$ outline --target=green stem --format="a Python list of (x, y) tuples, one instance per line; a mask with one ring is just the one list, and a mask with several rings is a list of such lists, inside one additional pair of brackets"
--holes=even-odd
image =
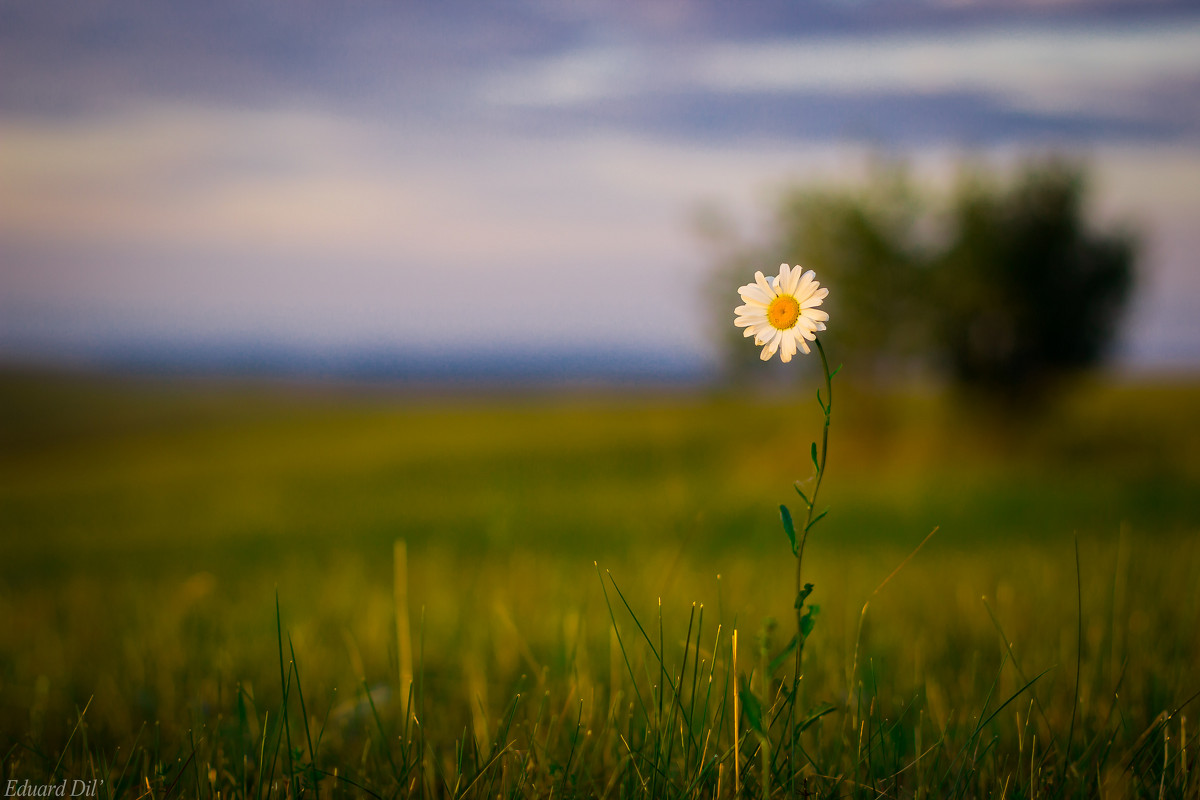
[[(824, 421), (814, 486), (808, 498), (808, 506), (804, 525), (797, 550), (796, 563), (796, 598), (804, 590), (802, 567), (804, 550), (809, 529), (813, 519), (817, 498), (825, 470), (828, 446), (828, 436), (832, 403), (832, 376), (826, 354), (819, 338), (815, 338), (815, 345), (820, 355), (825, 378), (826, 394), (823, 407), (824, 413)], [(797, 630), (796, 636), (795, 665), (792, 698), (792, 720), (793, 730), (790, 736), (792, 747), (792, 765), (791, 772), (794, 780), (795, 772), (795, 739), (794, 730), (798, 709), (798, 692), (801, 673), (803, 642), (803, 609), (802, 604), (795, 609)]]
[[(812, 493), (808, 497), (809, 502), (804, 527), (801, 533), (797, 554), (796, 586), (797, 596), (803, 589), (802, 574), (801, 569), (804, 550), (808, 532), (814, 514), (817, 498), (825, 470), (827, 454), (832, 400), (832, 376), (826, 354), (819, 338), (815, 338), (815, 344), (821, 358), (826, 384), (826, 396), (824, 408), (825, 413), (820, 450), (818, 456), (818, 466)], [(799, 620), (802, 609), (797, 609), (798, 637), (800, 633)]]
[(771, 762), (769, 739), (765, 735), (760, 737), (760, 753), (761, 759), (762, 777), (760, 782), (763, 800), (769, 800), (770, 796)]

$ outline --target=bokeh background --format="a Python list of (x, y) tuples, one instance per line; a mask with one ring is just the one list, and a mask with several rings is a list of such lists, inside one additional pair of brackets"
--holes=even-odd
[[(1044, 737), (1070, 726), (1127, 742), (1196, 689), (1200, 659), (1200, 502), (1200, 13), (1191, 2), (574, 2), (77, 4), (2, 2), (0, 17), (0, 723), (4, 778), (82, 769), (93, 753), (142, 752), (133, 771), (157, 788), (199, 746), (210, 791), (250, 780), (221, 759), (267, 732), (263, 712), (281, 701), (275, 598), (301, 665), (309, 708), (329, 722), (329, 759), (382, 781), (384, 758), (365, 748), (364, 688), (390, 720), (402, 699), (405, 652), (396, 617), (408, 615), (435, 709), (427, 726), (447, 750), (467, 726), (486, 739), (516, 690), (582, 699), (601, 725), (600, 694), (620, 678), (596, 566), (613, 571), (633, 607), (682, 629), (693, 600), (749, 642), (791, 614), (792, 578), (777, 509), (810, 474), (809, 443), (819, 432), (817, 359), (764, 366), (732, 327), (735, 287), (786, 262), (815, 267), (831, 292), (827, 347), (839, 373), (823, 519), (807, 554), (822, 616), (807, 653), (813, 695), (846, 709), (860, 663), (872, 663), (881, 706), (914, 695), (942, 731), (979, 704), (998, 665), (1002, 691), (1043, 669)], [(940, 530), (880, 595), (871, 592), (935, 526)], [(395, 541), (406, 542), (405, 607), (397, 600)], [(1005, 667), (1004, 642), (1017, 642), (1025, 674)], [(89, 748), (70, 738), (85, 706)], [(145, 723), (156, 729), (154, 751), (136, 750)]]
[(1196, 365), (1198, 150), (1199, 23), (1191, 3), (1058, 2), (1054, 3), (762, 3), (743, 9), (716, 3), (451, 3), (432, 8), (375, 2), (335, 11), (312, 3), (153, 8), (108, 1), (81, 9), (51, 4), (3, 4), (0, 348), (12, 358), (142, 359), (171, 363), (217, 353), (254, 362), (290, 357), (344, 370), (349, 359), (383, 351), (381, 361), (535, 357), (595, 372), (619, 357), (643, 368), (695, 375), (714, 365), (712, 317), (702, 312), (701, 285), (713, 256), (691, 229), (696, 207), (715, 203), (751, 236), (780, 191), (798, 182), (850, 180), (879, 151), (908, 160), (922, 177), (946, 182), (962, 156), (1010, 162), (1032, 150), (1084, 155), (1094, 168), (1094, 213), (1102, 220), (1128, 220), (1146, 232), (1145, 268), (1119, 351), (1121, 365)]

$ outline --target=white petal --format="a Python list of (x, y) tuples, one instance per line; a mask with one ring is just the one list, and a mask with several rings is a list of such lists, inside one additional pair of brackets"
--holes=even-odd
[(766, 307), (754, 304), (748, 304), (735, 308), (735, 314), (741, 316), (766, 319)]
[(800, 283), (802, 276), (802, 271), (798, 266), (792, 270), (788, 280), (785, 283), (785, 292), (794, 296)]
[(773, 341), (778, 345), (778, 339), (781, 333), (778, 329), (768, 323), (764, 323), (758, 330), (757, 336), (760, 344), (769, 343)]
[(755, 284), (749, 284), (739, 288), (739, 294), (743, 301), (748, 304), (761, 306), (765, 308), (774, 297), (768, 295), (760, 287)]
[(762, 337), (765, 345), (770, 348), (771, 355), (778, 351), (781, 345), (783, 332), (772, 327)]
[(802, 300), (811, 293), (813, 284), (811, 277), (813, 274), (811, 270), (802, 274), (799, 279), (793, 293), (797, 300)]
[(775, 353), (778, 349), (780, 341), (779, 331), (775, 331), (775, 335), (768, 341), (766, 343), (760, 356), (763, 361), (769, 360)]
[(811, 351), (806, 341), (802, 338), (797, 340), (797, 343), (801, 352), (802, 352), (806, 355), (810, 354)]
[(784, 340), (784, 331), (775, 330), (774, 336), (770, 337), (768, 344), (770, 348), (770, 355), (775, 355), (779, 350), (780, 345)]
[(781, 352), (781, 357), (784, 362), (790, 361), (791, 357), (795, 355), (797, 351), (796, 339), (793, 331), (789, 330), (784, 332), (782, 337)]
[(762, 290), (767, 293), (769, 300), (773, 300), (777, 295), (772, 285), (766, 279), (761, 271), (756, 271), (755, 276), (755, 281)]
[(801, 303), (801, 308), (807, 308), (814, 307), (821, 304), (823, 300), (828, 294), (828, 289), (824, 288), (821, 288), (814, 291), (806, 298)]
[(822, 310), (811, 308), (807, 308), (802, 311), (803, 317), (817, 321), (827, 321), (829, 317), (828, 313)]

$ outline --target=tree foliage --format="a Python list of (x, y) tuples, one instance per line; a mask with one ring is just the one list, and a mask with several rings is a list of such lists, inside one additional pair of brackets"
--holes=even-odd
[[(1087, 221), (1087, 171), (1079, 164), (1055, 159), (1029, 162), (1007, 182), (978, 168), (962, 170), (957, 189), (945, 200), (921, 191), (901, 167), (878, 168), (866, 185), (856, 188), (796, 188), (782, 196), (767, 243), (729, 250), (714, 284), (726, 317), (737, 287), (756, 269), (772, 272), (781, 260), (816, 270), (823, 285), (832, 288), (825, 306), (831, 315), (829, 338), (836, 339), (840, 357), (857, 364), (859, 375), (885, 376), (917, 367), (939, 371), (957, 384), (1007, 402), (1038, 395), (1065, 374), (1098, 364), (1113, 343), (1133, 283), (1137, 241), (1126, 231), (1098, 231)], [(742, 332), (730, 329), (727, 364), (736, 371), (755, 358), (757, 351), (736, 339)]]
[(957, 196), (953, 212), (953, 237), (935, 264), (939, 286), (938, 340), (956, 380), (1001, 395), (1024, 394), (1065, 373), (1097, 364), (1113, 341), (1134, 278), (1135, 244), (1130, 234), (1094, 232), (1085, 219), (1086, 182), (1081, 169), (1058, 161), (1027, 169), (1015, 185), (1006, 190), (979, 178), (966, 184)]

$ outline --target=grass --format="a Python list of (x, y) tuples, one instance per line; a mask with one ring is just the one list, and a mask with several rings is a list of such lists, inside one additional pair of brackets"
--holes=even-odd
[[(805, 470), (821, 411), (808, 399), (708, 395), (399, 397), (341, 390), (7, 374), (0, 384), (0, 783), (96, 780), (97, 796), (725, 797), (774, 795), (893, 797), (1200, 797), (1196, 766), (1200, 673), (1200, 503), (1200, 387), (1085, 384), (1043, 417), (1019, 427), (985, 424), (935, 392), (839, 396), (821, 505), (833, 508), (810, 537), (804, 570), (821, 610), (805, 651), (797, 717), (807, 722), (794, 755), (786, 728), (790, 662), (771, 673), (770, 662), (790, 637), (793, 572), (776, 510)], [(405, 541), (407, 567), (398, 593), (393, 558), (396, 540)], [(410, 618), (408, 648), (399, 645), (397, 615)], [(941, 527), (915, 557), (887, 579), (936, 525)], [(737, 677), (749, 682), (735, 714)]]

